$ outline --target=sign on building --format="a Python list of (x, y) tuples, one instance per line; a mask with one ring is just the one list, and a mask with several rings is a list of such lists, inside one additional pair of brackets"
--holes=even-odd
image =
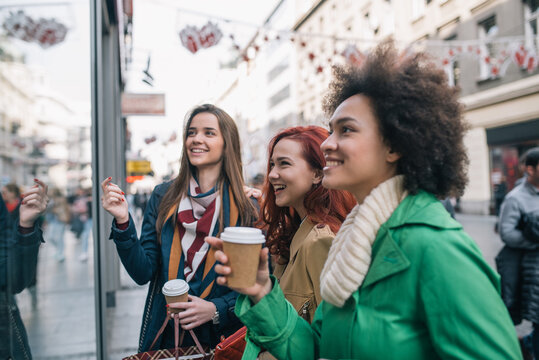
[(165, 116), (165, 94), (145, 94), (123, 93), (121, 101), (122, 116), (142, 115), (149, 116), (153, 115), (158, 116)]

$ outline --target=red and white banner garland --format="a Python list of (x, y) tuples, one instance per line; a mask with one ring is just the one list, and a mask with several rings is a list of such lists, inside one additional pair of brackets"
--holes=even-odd
[[(539, 60), (536, 49), (531, 46), (526, 47), (523, 40), (517, 40), (513, 39), (513, 41), (502, 42), (498, 41), (494, 42), (481, 42), (471, 45), (454, 45), (444, 46), (442, 53), (437, 57), (441, 58), (441, 64), (447, 71), (451, 71), (453, 66), (454, 62), (464, 58), (474, 58), (487, 72), (487, 77), (492, 79), (503, 77), (511, 64), (516, 65), (519, 69), (526, 70), (530, 73), (534, 72), (538, 68)], [(432, 50), (433, 54), (439, 52), (435, 47), (429, 47), (427, 43), (427, 50)]]
[[(532, 45), (526, 47), (524, 36), (516, 37), (469, 41), (427, 41), (410, 45), (403, 53), (409, 52), (412, 47), (418, 47), (432, 54), (438, 61), (440, 66), (445, 69), (448, 73), (452, 71), (455, 62), (465, 58), (472, 59), (480, 64), (482, 78), (496, 78), (503, 77), (511, 64), (529, 72), (533, 72), (539, 67), (539, 59), (538, 50)], [(239, 52), (239, 60), (248, 62), (254, 59), (261, 50), (265, 43), (276, 41), (289, 41), (296, 44), (298, 48), (305, 49), (307, 57), (312, 66), (312, 71), (317, 74), (324, 73), (325, 69), (330, 67), (334, 64), (345, 62), (355, 65), (360, 65), (366, 57), (366, 53), (359, 50), (355, 43), (367, 44), (359, 39), (355, 40), (343, 39), (317, 34), (310, 34), (286, 31), (278, 32), (266, 29), (259, 29), (257, 36), (243, 50), (238, 44), (233, 34), (228, 35), (235, 50)], [(193, 54), (203, 48), (207, 48), (218, 44), (223, 35), (217, 24), (209, 22), (200, 29), (193, 26), (186, 26), (179, 34), (183, 45)], [(310, 38), (324, 39), (330, 43), (333, 47), (332, 55), (324, 57), (314, 51), (309, 51)], [(369, 47), (373, 47), (376, 43), (368, 42)]]
[(5, 19), (3, 26), (7, 33), (7, 35), (21, 40), (27, 42), (36, 42), (43, 48), (48, 48), (64, 41), (68, 31), (67, 27), (53, 19), (48, 19), (40, 18), (37, 20), (32, 19), (21, 10), (19, 10)]

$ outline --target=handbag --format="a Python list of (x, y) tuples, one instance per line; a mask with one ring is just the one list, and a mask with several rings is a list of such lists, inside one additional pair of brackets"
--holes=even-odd
[(244, 326), (228, 337), (224, 339), (216, 346), (215, 351), (215, 360), (241, 360), (245, 349), (246, 343), (245, 339), (247, 328)]
[(158, 339), (162, 334), (165, 329), (168, 322), (171, 318), (174, 320), (175, 348), (158, 350), (152, 350), (140, 353), (123, 358), (123, 360), (149, 360), (170, 359), (174, 358), (175, 360), (184, 359), (195, 359), (214, 360), (214, 351), (207, 347), (203, 347), (200, 343), (193, 330), (188, 330), (196, 345), (195, 346), (181, 347), (180, 346), (183, 341), (185, 332), (183, 329), (179, 332), (179, 317), (177, 313), (171, 313), (167, 312), (167, 315), (162, 326), (158, 332), (150, 347), (152, 349)]

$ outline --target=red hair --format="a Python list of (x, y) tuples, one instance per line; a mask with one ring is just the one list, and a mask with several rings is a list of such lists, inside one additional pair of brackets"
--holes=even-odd
[[(276, 143), (285, 138), (299, 142), (302, 146), (304, 159), (313, 170), (322, 173), (325, 163), (325, 159), (320, 147), (322, 143), (330, 134), (327, 130), (318, 126), (298, 126), (285, 129), (273, 137), (268, 146), (268, 161), (266, 175), (263, 188), (263, 198), (260, 209), (260, 216), (257, 225), (267, 230), (267, 244), (272, 255), (279, 255), (286, 259), (289, 257), (291, 240), (301, 224), (301, 220), (292, 207), (278, 207), (275, 202), (275, 196), (272, 185), (269, 183), (268, 176), (270, 172), (270, 162)], [(316, 184), (304, 197), (304, 206), (307, 212), (307, 217), (313, 224), (327, 224), (335, 234), (338, 231), (343, 221), (356, 203), (355, 199), (352, 194), (346, 191), (325, 189), (321, 184)]]

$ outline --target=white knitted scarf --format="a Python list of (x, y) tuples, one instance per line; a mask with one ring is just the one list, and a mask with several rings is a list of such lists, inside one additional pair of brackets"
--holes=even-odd
[(378, 185), (365, 199), (363, 204), (355, 206), (345, 220), (333, 241), (321, 275), (321, 295), (324, 300), (338, 307), (342, 307), (347, 299), (361, 286), (370, 267), (372, 246), (379, 229), (389, 218), (400, 203), (409, 193), (403, 189), (404, 176), (398, 175)]

